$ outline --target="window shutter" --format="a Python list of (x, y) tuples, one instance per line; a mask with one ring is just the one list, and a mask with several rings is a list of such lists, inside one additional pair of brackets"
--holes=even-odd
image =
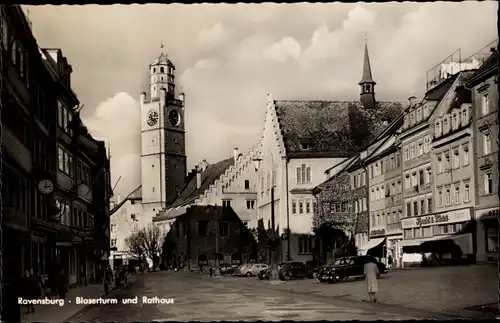
[(301, 178), (301, 167), (298, 167), (297, 169), (297, 173), (296, 175), (297, 179), (297, 183), (300, 183), (298, 184), (302, 183)]
[(307, 174), (306, 172), (306, 182), (309, 183), (311, 182), (311, 167), (307, 167), (306, 170)]

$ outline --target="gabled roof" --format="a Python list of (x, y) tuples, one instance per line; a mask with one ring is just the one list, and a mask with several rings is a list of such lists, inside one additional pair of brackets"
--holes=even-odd
[[(387, 101), (377, 102), (376, 108), (366, 112), (360, 101), (309, 101), (287, 100), (278, 100), (274, 102), (286, 150), (287, 156), (300, 158), (315, 157), (350, 157), (356, 154), (360, 149), (362, 144), (357, 143), (355, 139), (359, 139), (359, 133), (366, 130), (353, 127), (350, 113), (354, 111), (356, 115), (361, 117), (366, 122), (378, 121), (386, 119), (390, 122), (396, 118), (402, 111), (402, 106), (401, 102)], [(301, 149), (301, 143), (309, 146), (307, 150)]]
[(351, 157), (340, 162), (329, 168), (325, 171), (325, 173), (329, 173), (329, 171), (335, 168), (340, 167), (341, 171), (345, 169), (353, 163), (359, 158), (359, 155), (354, 155), (356, 156)]
[[(385, 155), (397, 149), (397, 142), (395, 136), (395, 134), (391, 135), (393, 136), (388, 136), (379, 147), (373, 151), (373, 153), (365, 159), (365, 162), (370, 162), (376, 160), (376, 159)], [(392, 142), (389, 142), (389, 143), (389, 145), (383, 146), (386, 144), (391, 140), (392, 138)]]
[(425, 96), (425, 100), (430, 101), (438, 101), (438, 105), (443, 98), (452, 86), (458, 77), (460, 73), (457, 73), (452, 76), (446, 80), (430, 90), (426, 92)]
[(110, 216), (114, 213), (129, 200), (142, 200), (142, 184), (135, 189), (124, 199), (118, 204), (110, 210)]
[[(200, 196), (218, 179), (223, 175), (228, 168), (234, 164), (234, 158), (228, 158), (217, 163), (208, 165), (206, 169), (201, 173), (201, 185), (199, 189), (197, 187), (197, 176), (193, 176), (193, 177), (181, 192), (177, 198), (168, 208), (170, 209), (185, 206), (190, 204)], [(164, 220), (169, 218), (167, 212), (164, 213), (154, 218), (155, 222)]]
[(493, 52), (479, 68), (475, 73), (468, 81), (466, 85), (468, 87), (472, 87), (476, 85), (478, 83), (482, 81), (483, 77), (488, 77), (489, 74), (495, 71), (495, 69), (498, 69), (498, 50), (494, 52)]

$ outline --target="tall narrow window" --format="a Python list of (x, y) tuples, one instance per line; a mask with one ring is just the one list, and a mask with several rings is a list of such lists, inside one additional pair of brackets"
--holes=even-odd
[(464, 186), (464, 202), (469, 202), (470, 200), (470, 185), (469, 183), (465, 183)]
[(457, 149), (454, 150), (453, 161), (453, 167), (454, 169), (458, 169), (460, 166), (460, 159), (459, 150)]
[(492, 173), (485, 173), (484, 176), (484, 182), (485, 194), (492, 194), (493, 192), (493, 186)]
[(463, 146), (463, 164), (464, 166), (469, 165), (469, 150), (468, 146)]
[(483, 154), (486, 155), (491, 153), (491, 134), (488, 132), (487, 132), (483, 134)]
[(443, 194), (442, 190), (439, 190), (438, 193), (438, 206), (441, 207), (443, 206)]
[(292, 200), (292, 214), (296, 214), (297, 212), (297, 202), (296, 200)]
[(489, 95), (487, 93), (482, 96), (482, 114), (485, 115), (489, 113)]
[(244, 183), (245, 190), (246, 189), (250, 189), (250, 184), (249, 180), (245, 180)]
[(461, 186), (457, 185), (455, 187), (455, 195), (454, 200), (455, 204), (457, 204), (461, 203), (460, 196), (460, 187)]
[(447, 188), (446, 191), (445, 200), (446, 206), (451, 205), (451, 193), (450, 188)]

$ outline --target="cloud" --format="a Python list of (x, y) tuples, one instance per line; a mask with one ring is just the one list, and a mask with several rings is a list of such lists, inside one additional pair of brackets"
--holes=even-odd
[(111, 140), (114, 179), (123, 176), (117, 188), (129, 191), (139, 184), (139, 107), (136, 101), (148, 80), (148, 64), (159, 54), (161, 41), (177, 69), (177, 87), (186, 92), (186, 111), (188, 168), (204, 158), (212, 162), (229, 157), (234, 146), (249, 147), (261, 136), (268, 92), (278, 99), (354, 100), (358, 98), (366, 32), (374, 80), (378, 83), (375, 89), (378, 99), (406, 100), (410, 94), (423, 96), (427, 71), (460, 47), (462, 57), (467, 57), (497, 38), (497, 2), (467, 2), (347, 4), (279, 4), (193, 5), (34, 6), (30, 8), (34, 32), (40, 47), (60, 47), (73, 67), (72, 82), (75, 91), (86, 107), (84, 113), (91, 132)]
[(197, 37), (197, 41), (199, 45), (202, 49), (213, 49), (228, 36), (224, 28), (222, 23), (218, 22), (211, 27), (207, 29), (202, 29), (199, 33)]
[(111, 154), (111, 173), (112, 185), (116, 184), (120, 176), (122, 177), (116, 188), (116, 193), (125, 196), (135, 189), (140, 181), (140, 154), (141, 150), (140, 133), (141, 119), (139, 102), (126, 93), (121, 92), (99, 104), (95, 110), (95, 114), (90, 118), (84, 119), (84, 122), (90, 132), (95, 138), (106, 142)]
[(299, 43), (295, 39), (291, 37), (285, 37), (278, 42), (273, 44), (264, 51), (264, 57), (270, 60), (278, 62), (283, 62), (288, 58), (292, 58), (296, 60), (300, 58), (301, 52), (301, 47)]

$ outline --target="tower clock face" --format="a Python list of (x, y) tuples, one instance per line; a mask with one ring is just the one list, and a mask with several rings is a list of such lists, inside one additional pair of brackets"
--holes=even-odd
[(157, 112), (155, 111), (149, 111), (148, 113), (147, 120), (147, 124), (150, 126), (154, 126), (158, 121), (158, 117), (159, 117)]
[(180, 124), (180, 115), (177, 110), (172, 110), (169, 114), (169, 120), (172, 126), (176, 127), (177, 126)]

